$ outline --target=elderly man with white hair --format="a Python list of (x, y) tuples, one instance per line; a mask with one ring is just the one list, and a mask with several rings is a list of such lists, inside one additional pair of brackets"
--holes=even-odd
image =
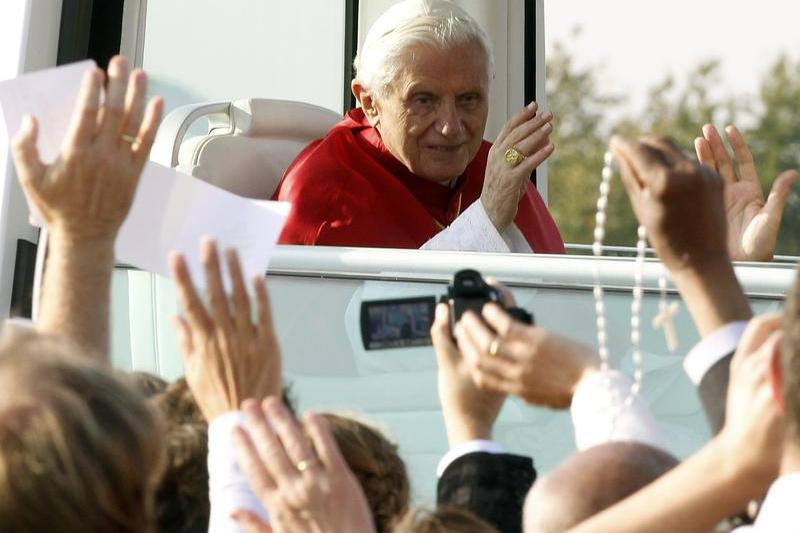
[(483, 140), (488, 113), (488, 94), (494, 68), (492, 49), (484, 30), (463, 9), (446, 0), (407, 0), (394, 5), (374, 23), (355, 62), (356, 74), (351, 87), (360, 107), (353, 110), (322, 139), (309, 145), (289, 168), (272, 199), (292, 202), (294, 207), (281, 238), (282, 243), (295, 244), (512, 252), (564, 253), (563, 241), (553, 220), (530, 179), (531, 173), (554, 152), (550, 139), (552, 115), (539, 109), (535, 101), (507, 122), (493, 145)]

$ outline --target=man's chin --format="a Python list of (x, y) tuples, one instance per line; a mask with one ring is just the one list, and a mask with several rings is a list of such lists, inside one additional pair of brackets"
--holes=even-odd
[(457, 163), (447, 164), (433, 164), (425, 165), (417, 175), (426, 179), (436, 182), (445, 184), (461, 176), (464, 172), (467, 165), (462, 162)]

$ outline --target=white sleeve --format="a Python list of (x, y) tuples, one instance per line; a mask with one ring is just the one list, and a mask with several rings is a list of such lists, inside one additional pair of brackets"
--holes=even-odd
[(500, 444), (491, 440), (472, 440), (458, 445), (450, 449), (442, 458), (438, 464), (436, 472), (439, 478), (449, 465), (459, 458), (470, 453), (479, 452), (484, 452), (496, 454), (504, 453), (504, 450)]
[(725, 356), (735, 351), (749, 321), (737, 321), (725, 325), (706, 336), (697, 344), (693, 347), (684, 360), (684, 370), (695, 385), (699, 385), (706, 373), (720, 360)]
[(230, 514), (239, 509), (245, 509), (257, 513), (263, 520), (268, 521), (268, 516), (265, 509), (252, 490), (245, 475), (238, 466), (232, 444), (232, 431), (237, 426), (246, 427), (243, 415), (239, 410), (225, 414), (213, 420), (208, 429), (208, 462), (210, 510), (209, 533), (244, 533), (236, 521), (231, 518)]
[(421, 246), (421, 250), (453, 251), (490, 252), (511, 252), (509, 245), (495, 227), (489, 219), (480, 200), (476, 201), (454, 220), (450, 226), (444, 229)]
[(610, 370), (608, 376), (608, 383), (603, 372), (595, 373), (583, 379), (579, 384), (573, 396), (571, 411), (577, 448), (582, 451), (596, 445), (608, 442), (617, 442), (634, 441), (643, 443), (666, 450), (663, 435), (645, 399), (639, 393), (629, 407), (620, 407), (630, 393), (632, 381), (626, 375), (618, 371)]

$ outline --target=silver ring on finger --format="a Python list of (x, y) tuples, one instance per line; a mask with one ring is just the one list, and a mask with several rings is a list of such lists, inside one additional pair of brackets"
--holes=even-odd
[(121, 134), (120, 136), (120, 140), (126, 143), (133, 145), (137, 140), (138, 139), (134, 136), (126, 134)]

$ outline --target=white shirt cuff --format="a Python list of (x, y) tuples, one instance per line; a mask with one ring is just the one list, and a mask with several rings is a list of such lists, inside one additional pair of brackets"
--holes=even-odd
[(603, 372), (595, 373), (583, 379), (579, 384), (573, 396), (571, 411), (575, 434), (576, 444), (579, 451), (585, 450), (593, 446), (609, 442), (640, 442), (662, 449), (666, 449), (663, 435), (646, 401), (641, 394), (635, 396), (630, 406), (624, 407), (625, 398), (630, 395), (632, 382), (626, 375), (618, 371), (610, 370), (608, 374), (608, 383)]
[(245, 509), (256, 513), (264, 520), (268, 522), (268, 516), (263, 506), (253, 492), (244, 473), (237, 463), (232, 442), (232, 433), (235, 426), (246, 428), (244, 417), (241, 411), (232, 411), (217, 418), (210, 423), (208, 429), (208, 462), (210, 507), (209, 532), (220, 533), (244, 532), (230, 516), (236, 510)]
[(725, 325), (706, 336), (697, 344), (693, 347), (684, 360), (684, 370), (695, 385), (699, 385), (703, 377), (717, 362), (730, 353), (734, 352), (749, 321), (737, 321)]
[(448, 226), (421, 246), (421, 250), (458, 251), (485, 252), (510, 252), (508, 245), (489, 219), (479, 199), (471, 205)]
[(458, 445), (450, 449), (441, 459), (437, 467), (437, 477), (441, 477), (447, 467), (459, 458), (470, 453), (481, 452), (499, 454), (504, 452), (503, 447), (497, 442), (489, 440), (472, 440)]

